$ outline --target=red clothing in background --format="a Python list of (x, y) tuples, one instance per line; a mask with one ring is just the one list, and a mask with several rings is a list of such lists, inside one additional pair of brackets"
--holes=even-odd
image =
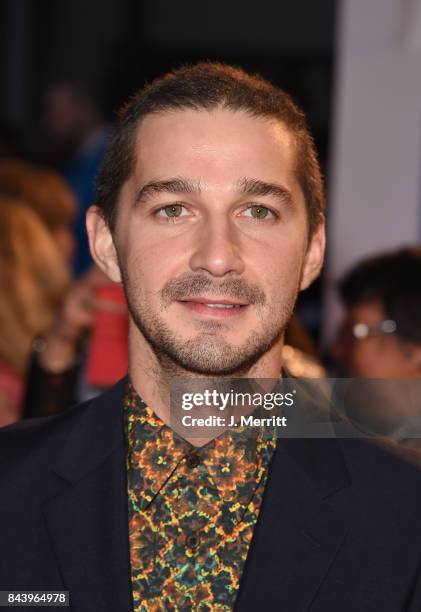
[(23, 381), (22, 377), (15, 369), (5, 362), (0, 361), (0, 427), (6, 426), (19, 420), (21, 416), (23, 393)]

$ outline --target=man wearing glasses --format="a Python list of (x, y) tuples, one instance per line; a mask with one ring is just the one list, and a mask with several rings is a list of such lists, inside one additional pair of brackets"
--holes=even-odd
[(339, 293), (345, 309), (344, 319), (331, 349), (331, 354), (349, 378), (363, 379), (369, 382), (358, 382), (360, 389), (364, 389), (365, 401), (360, 400), (347, 403), (347, 415), (354, 421), (374, 430), (382, 431), (418, 449), (421, 430), (421, 408), (419, 404), (421, 389), (421, 282), (421, 249), (417, 247), (406, 247), (396, 250), (369, 257), (360, 262), (346, 273), (339, 284)]
[(347, 272), (339, 284), (339, 294), (346, 310), (344, 320), (337, 338), (332, 348), (332, 355), (343, 365), (346, 375), (365, 378), (421, 378), (421, 281), (421, 249), (417, 247), (408, 247), (367, 258)]

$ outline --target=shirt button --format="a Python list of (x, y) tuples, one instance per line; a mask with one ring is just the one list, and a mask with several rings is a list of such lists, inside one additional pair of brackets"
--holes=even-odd
[(187, 466), (190, 468), (195, 468), (199, 465), (200, 461), (200, 459), (197, 453), (193, 453), (189, 455), (188, 454), (186, 461)]
[(199, 544), (199, 537), (195, 534), (189, 534), (186, 538), (186, 544), (188, 548), (193, 549), (197, 548)]

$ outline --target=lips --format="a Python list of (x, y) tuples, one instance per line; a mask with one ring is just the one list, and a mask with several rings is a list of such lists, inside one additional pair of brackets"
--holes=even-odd
[(210, 308), (239, 308), (242, 306), (239, 304), (233, 304), (213, 303), (206, 303), (205, 305)]
[(191, 311), (196, 313), (213, 317), (225, 317), (236, 316), (243, 313), (247, 309), (248, 304), (243, 303), (221, 298), (195, 297), (179, 301), (180, 304)]
[(197, 303), (204, 304), (211, 307), (213, 306), (218, 307), (230, 307), (237, 306), (235, 307), (245, 306), (249, 304), (239, 301), (230, 299), (222, 298), (213, 298), (209, 297), (195, 296), (196, 297), (186, 298), (179, 301), (184, 302)]

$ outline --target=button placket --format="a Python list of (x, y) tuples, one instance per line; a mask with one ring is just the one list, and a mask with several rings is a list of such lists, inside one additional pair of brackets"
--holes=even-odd
[(196, 468), (199, 464), (200, 463), (200, 459), (199, 455), (195, 452), (189, 454), (186, 459), (186, 463), (188, 468), (192, 469)]
[(186, 536), (186, 543), (187, 547), (193, 550), (194, 550), (199, 546), (200, 540), (197, 534), (193, 533), (190, 533), (190, 534)]

